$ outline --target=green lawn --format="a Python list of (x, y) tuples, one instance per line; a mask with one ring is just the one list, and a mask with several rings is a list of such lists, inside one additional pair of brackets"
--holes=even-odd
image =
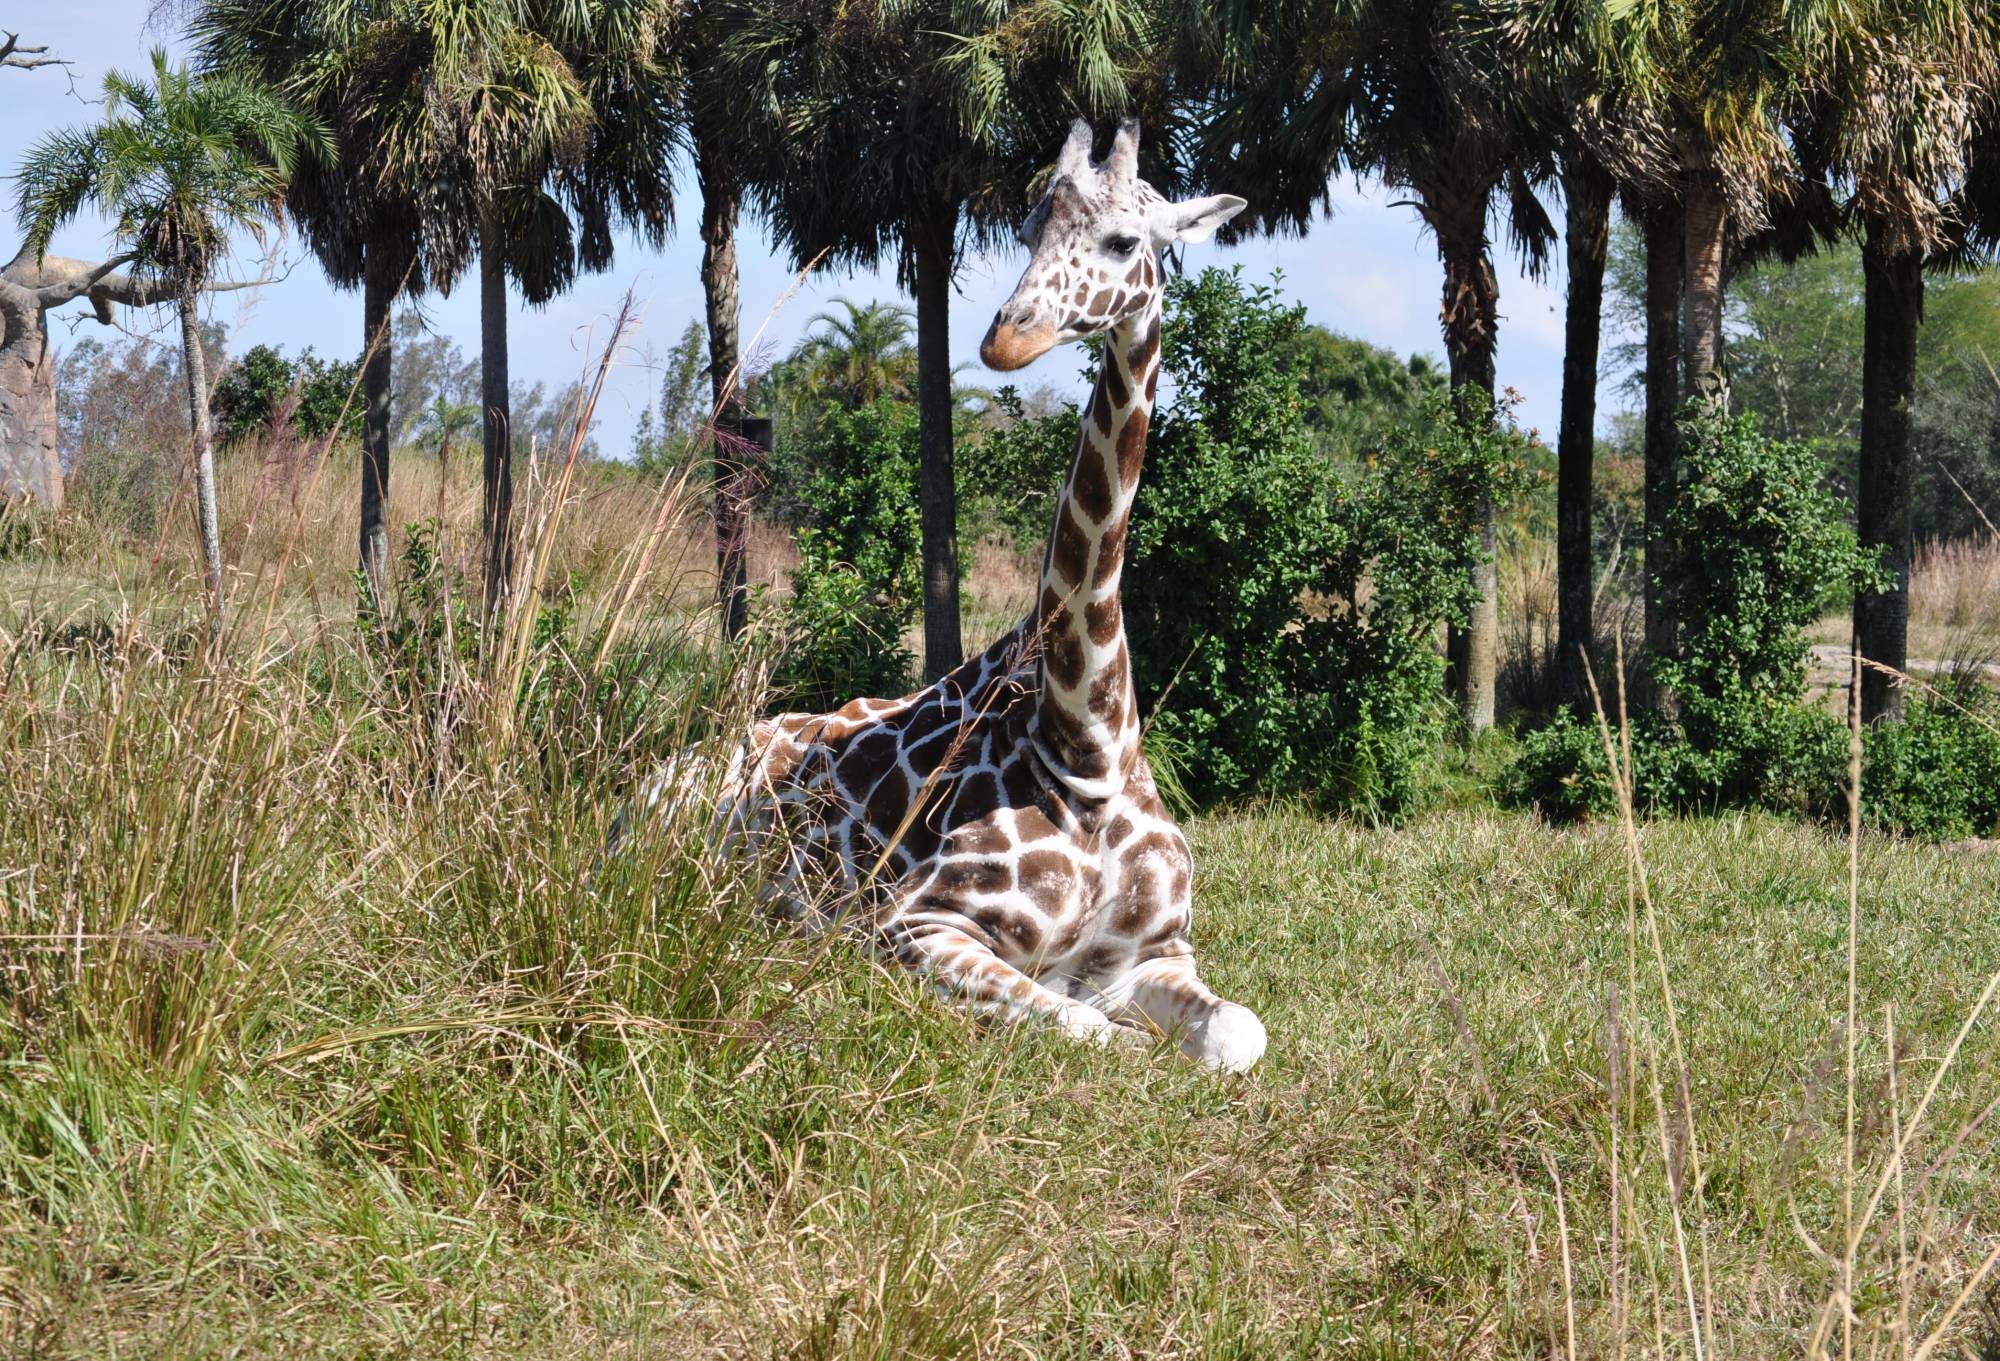
[[(706, 853), (696, 818), (662, 826), (614, 867), (599, 864), (607, 822), (638, 775), (700, 731), (734, 732), (758, 699), (753, 668), (730, 674), (687, 617), (656, 608), (593, 664), (602, 601), (536, 635), (517, 674), (497, 681), (423, 622), (375, 643), (302, 591), (282, 597), (270, 632), (246, 587), (226, 665), (206, 666), (184, 596), (73, 558), (0, 574), (0, 1356), (603, 1356), (823, 1358), (1473, 1357), (1907, 1355), (1942, 1328), (1941, 1356), (2000, 1357), (2000, 1297), (1978, 1270), (2000, 1246), (2000, 1047), (1990, 1006), (1952, 1047), (2000, 964), (2000, 853), (1866, 839), (1861, 847), (1854, 1080), (1848, 1083), (1846, 842), (1825, 830), (1762, 817), (1655, 823), (1639, 830), (1662, 946), (1656, 955), (1617, 824), (1563, 830), (1480, 806), (1470, 759), (1456, 807), (1383, 830), (1273, 808), (1197, 819), (1197, 947), (1210, 983), (1265, 1016), (1272, 1048), (1248, 1079), (1218, 1079), (1177, 1058), (1086, 1049), (1034, 1028), (982, 1033), (910, 980), (875, 967), (846, 940), (800, 941), (752, 919), (755, 877)], [(1858, 1224), (1851, 1319), (1838, 1311), (1847, 1222)]]
[[(982, 1036), (909, 984), (856, 959), (725, 920), (715, 930), (664, 919), (693, 898), (607, 885), (623, 921), (580, 920), (586, 816), (537, 818), (498, 775), (480, 792), (369, 814), (374, 791), (329, 768), (317, 814), (225, 814), (223, 833), (287, 869), (237, 875), (286, 898), (248, 954), (255, 967), (204, 1015), (196, 1059), (161, 1053), (161, 1028), (226, 969), (213, 953), (128, 950), (118, 967), (145, 977), (86, 1003), (18, 988), (0, 1081), (0, 1350), (12, 1355), (1007, 1357), (1555, 1356), (1610, 1356), (1620, 1341), (1691, 1356), (1690, 1289), (1710, 1356), (1802, 1355), (1838, 1281), (1845, 1121), (1846, 845), (1822, 832), (1761, 818), (1652, 825), (1642, 833), (1692, 1086), (1684, 1105), (1644, 917), (1634, 947), (1619, 829), (1552, 830), (1525, 816), (1458, 811), (1379, 831), (1274, 810), (1198, 821), (1198, 947), (1211, 982), (1266, 1016), (1271, 1056), (1247, 1081), (1218, 1080), (1177, 1059), (1087, 1050), (1032, 1030)], [(1861, 1203), (2000, 956), (2000, 856), (1870, 841), (1862, 848), (1856, 1156)], [(1960, 1133), (2000, 1088), (1992, 1015), (1972, 1029), (1910, 1142), (1903, 1222), (1878, 1210), (1859, 1254), (1855, 1348), (1926, 1335), (2000, 1236), (1996, 1123)], [(83, 857), (101, 851), (80, 782), (16, 767), (44, 828), (67, 827)], [(1996, 1355), (1995, 1296), (1980, 1287), (1951, 1326), (1952, 1355)], [(599, 987), (630, 924), (661, 978)], [(274, 752), (273, 792), (309, 778), (303, 755)], [(14, 922), (27, 921), (20, 874), (0, 882)], [(1885, 1009), (1894, 1006), (1897, 1065), (1891, 1101)], [(141, 776), (135, 808), (169, 788)]]

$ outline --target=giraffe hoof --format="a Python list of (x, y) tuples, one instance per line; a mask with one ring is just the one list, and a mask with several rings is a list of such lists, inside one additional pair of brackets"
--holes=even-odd
[(1245, 1073), (1261, 1059), (1267, 1047), (1267, 1032), (1254, 1012), (1240, 1004), (1225, 1003), (1214, 1011), (1207, 1019), (1191, 1029), (1183, 1045), (1187, 1053), (1205, 1066), (1229, 1073)]

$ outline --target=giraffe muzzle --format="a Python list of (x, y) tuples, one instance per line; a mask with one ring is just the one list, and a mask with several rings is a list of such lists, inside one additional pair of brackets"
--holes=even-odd
[(1046, 324), (1025, 329), (1014, 324), (996, 319), (985, 336), (980, 348), (981, 359), (989, 368), (1003, 372), (1017, 370), (1026, 366), (1053, 348), (1059, 338), (1056, 328)]

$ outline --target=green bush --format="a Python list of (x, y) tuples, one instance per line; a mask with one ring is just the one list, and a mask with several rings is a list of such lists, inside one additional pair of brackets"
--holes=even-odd
[(2000, 699), (1980, 687), (1966, 686), (1955, 699), (1911, 702), (1899, 722), (1877, 723), (1864, 736), (1863, 815), (1872, 826), (1898, 834), (1940, 840), (2000, 834)]
[(1423, 394), (1412, 417), (1360, 463), (1332, 477), (1328, 493), (1329, 538), (1298, 623), (1281, 634), (1288, 660), (1287, 684), (1296, 696), (1300, 731), (1311, 744), (1302, 787), (1327, 804), (1383, 814), (1397, 814), (1427, 799), (1433, 760), (1456, 717), (1441, 692), (1445, 664), (1433, 642), (1444, 623), (1465, 619), (1477, 597), (1464, 565), (1480, 551), (1481, 509), (1489, 501), (1505, 501), (1520, 489), (1531, 444), (1501, 411), (1480, 411), (1434, 387)]
[(1507, 778), (1504, 793), (1514, 805), (1535, 808), (1552, 822), (1569, 823), (1610, 814), (1617, 808), (1601, 736), (1594, 723), (1566, 709), (1558, 711), (1548, 723), (1522, 736), (1520, 752)]
[[(1135, 683), (1158, 745), (1173, 752), (1188, 797), (1203, 802), (1261, 792), (1303, 794), (1327, 806), (1394, 816), (1421, 801), (1424, 769), (1448, 723), (1432, 634), (1471, 603), (1463, 562), (1476, 546), (1476, 508), (1497, 486), (1521, 440), (1507, 427), (1457, 420), (1442, 392), (1426, 396), (1415, 418), (1361, 464), (1342, 469), (1318, 449), (1301, 383), (1307, 367), (1286, 360), (1299, 349), (1304, 309), (1283, 304), (1270, 286), (1245, 286), (1239, 271), (1209, 270), (1169, 284), (1162, 359), (1174, 396), (1156, 415), (1130, 532), (1123, 588)], [(1072, 410), (1002, 432), (981, 449), (981, 460), (1014, 472), (1028, 501), (1058, 457), (1067, 463), (1078, 419)]]
[(787, 637), (775, 683), (786, 704), (816, 709), (832, 708), (856, 696), (894, 696), (908, 687), (913, 661), (900, 636), (914, 621), (921, 603), (920, 521), (915, 492), (918, 458), (916, 406), (884, 398), (850, 411), (831, 407), (801, 433), (795, 484), (806, 524), (794, 533), (801, 561), (790, 575), (792, 592), (776, 621)]
[(227, 444), (267, 432), (291, 401), (290, 422), (297, 434), (316, 439), (339, 427), (341, 434), (357, 438), (362, 434), (363, 404), (356, 389), (360, 366), (354, 361), (323, 361), (308, 349), (294, 362), (272, 347), (258, 344), (229, 365), (216, 387), (213, 406), (218, 436)]
[[(1730, 806), (1798, 811), (1824, 808), (1846, 762), (1847, 736), (1837, 717), (1807, 703), (1809, 643), (1804, 631), (1820, 614), (1830, 591), (1845, 595), (1882, 577), (1878, 556), (1857, 545), (1842, 499), (1825, 485), (1820, 461), (1807, 446), (1765, 438), (1752, 414), (1733, 415), (1696, 403), (1683, 415), (1683, 479), (1668, 515), (1670, 541), (1690, 547), (1658, 573), (1658, 582), (1679, 611), (1678, 653), (1646, 660), (1650, 675), (1673, 699), (1665, 711), (1640, 713), (1632, 722), (1633, 795), (1641, 809), (1698, 811)], [(1604, 767), (1591, 719), (1565, 713), (1528, 738), (1512, 787), (1517, 796), (1560, 818), (1603, 809), (1609, 797)]]
[(1730, 415), (1711, 404), (1695, 403), (1683, 415), (1683, 480), (1668, 516), (1670, 541), (1688, 547), (1660, 575), (1661, 583), (1677, 606), (1681, 627), (1677, 656), (1650, 658), (1651, 675), (1677, 700), (1681, 752), (1661, 752), (1653, 798), (1662, 805), (1797, 805), (1830, 755), (1837, 760), (1845, 741), (1838, 722), (1822, 711), (1804, 709), (1810, 646), (1804, 631), (1822, 612), (1830, 593), (1850, 600), (1854, 589), (1883, 580), (1878, 555), (1857, 545), (1844, 502), (1825, 482), (1821, 462), (1808, 446), (1763, 437), (1753, 414)]

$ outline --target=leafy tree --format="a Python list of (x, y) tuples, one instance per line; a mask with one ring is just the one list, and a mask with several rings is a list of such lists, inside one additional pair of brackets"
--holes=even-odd
[[(1440, 318), (1451, 383), (1483, 394), (1463, 409), (1479, 414), (1492, 410), (1499, 298), (1488, 233), (1495, 206), (1503, 205), (1514, 243), (1538, 269), (1554, 239), (1554, 228), (1532, 190), (1554, 172), (1548, 144), (1536, 131), (1526, 83), (1494, 64), (1490, 21), (1476, 9), (1443, 0), (1322, 0), (1315, 4), (1254, 6), (1236, 22), (1203, 19), (1191, 5), (1175, 11), (1196, 54), (1190, 76), (1213, 114), (1203, 119), (1200, 166), (1210, 176), (1230, 172), (1250, 199), (1253, 226), (1303, 228), (1328, 201), (1329, 178), (1340, 169), (1377, 174), (1391, 187), (1408, 190), (1420, 218), (1435, 240), (1444, 274)], [(1479, 606), (1451, 640), (1453, 685), (1470, 726), (1477, 731), (1492, 724), (1498, 623), (1491, 525), (1467, 563), (1479, 589)]]
[[(162, 518), (186, 479), (190, 425), (180, 347), (159, 345), (141, 337), (119, 337), (108, 345), (87, 337), (64, 349), (56, 361), (55, 379), (62, 458), (68, 493), (95, 524), (148, 548), (157, 541)], [(218, 370), (225, 361), (225, 338), (220, 327), (208, 321), (201, 326), (204, 353)]]
[(259, 344), (228, 365), (215, 387), (214, 402), (225, 444), (266, 432), (282, 415), (301, 436), (318, 439), (338, 427), (343, 435), (358, 438), (361, 433), (360, 406), (349, 399), (358, 381), (359, 363), (321, 360), (308, 349), (296, 362), (286, 359), (279, 349)]
[[(1212, 269), (1171, 283), (1162, 357), (1173, 394), (1154, 415), (1145, 474), (1132, 515), (1123, 598), (1136, 688), (1150, 713), (1149, 746), (1178, 753), (1180, 778), (1189, 794), (1203, 801), (1260, 792), (1306, 793), (1325, 805), (1394, 816), (1422, 801), (1425, 762), (1444, 731), (1434, 634), (1450, 618), (1463, 618), (1474, 598), (1462, 561), (1477, 542), (1482, 511), (1520, 455), (1520, 437), (1488, 420), (1462, 420), (1441, 384), (1428, 385), (1403, 421), (1366, 445), (1364, 457), (1340, 465), (1319, 445), (1303, 383), (1311, 367), (1288, 359), (1313, 352), (1301, 309), (1283, 304), (1272, 288), (1245, 286), (1237, 272)], [(1079, 415), (1072, 405), (1053, 416), (1027, 418), (988, 437), (976, 465), (1003, 483), (1055, 486), (1047, 473), (1074, 445)]]
[(658, 409), (661, 425), (666, 431), (692, 432), (702, 424), (707, 414), (707, 406), (700, 391), (704, 367), (701, 362), (702, 325), (691, 321), (669, 355), (668, 365), (662, 380)]
[(798, 260), (871, 265), (888, 256), (896, 259), (899, 282), (915, 293), (924, 553), (925, 675), (935, 679), (961, 660), (949, 320), (950, 288), (965, 238), (991, 240), (1014, 226), (1028, 205), (1024, 193), (1075, 114), (1128, 114), (1135, 99), (1145, 14), (1122, 0), (973, 8), (943, 1), (782, 0), (743, 8), (727, 47), (729, 79), (754, 150), (739, 161), (778, 241)]
[(27, 228), (27, 247), (40, 256), (55, 231), (89, 205), (110, 219), (136, 270), (156, 276), (178, 303), (194, 455), (198, 523), (206, 565), (211, 635), (220, 635), (223, 588), (206, 357), (200, 341), (199, 300), (205, 285), (228, 254), (230, 232), (244, 229), (261, 238), (280, 219), (288, 176), (298, 152), (326, 150), (326, 133), (273, 91), (232, 76), (196, 76), (171, 65), (163, 48), (153, 52), (151, 82), (113, 71), (104, 80), (104, 121), (92, 128), (50, 134), (33, 146), (19, 174), (19, 212)]
[(453, 338), (431, 332), (423, 316), (413, 307), (397, 312), (393, 323), (392, 406), (391, 438), (397, 446), (409, 441), (417, 424), (440, 399), (477, 408), (479, 375), (477, 359), (467, 359)]
[(705, 427), (711, 410), (705, 379), (707, 368), (703, 358), (704, 330), (702, 322), (690, 321), (666, 358), (656, 413), (652, 408), (642, 414), (642, 431), (635, 436), (635, 452), (641, 465), (653, 470), (686, 457), (696, 446), (697, 437)]
[(1427, 392), (1443, 385), (1445, 376), (1427, 356), (1413, 355), (1406, 360), (1381, 347), (1309, 324), (1299, 330), (1293, 350), (1280, 361), (1297, 368), (1300, 396), (1306, 404), (1303, 419), (1323, 452), (1351, 457), (1372, 444), (1415, 412)]

